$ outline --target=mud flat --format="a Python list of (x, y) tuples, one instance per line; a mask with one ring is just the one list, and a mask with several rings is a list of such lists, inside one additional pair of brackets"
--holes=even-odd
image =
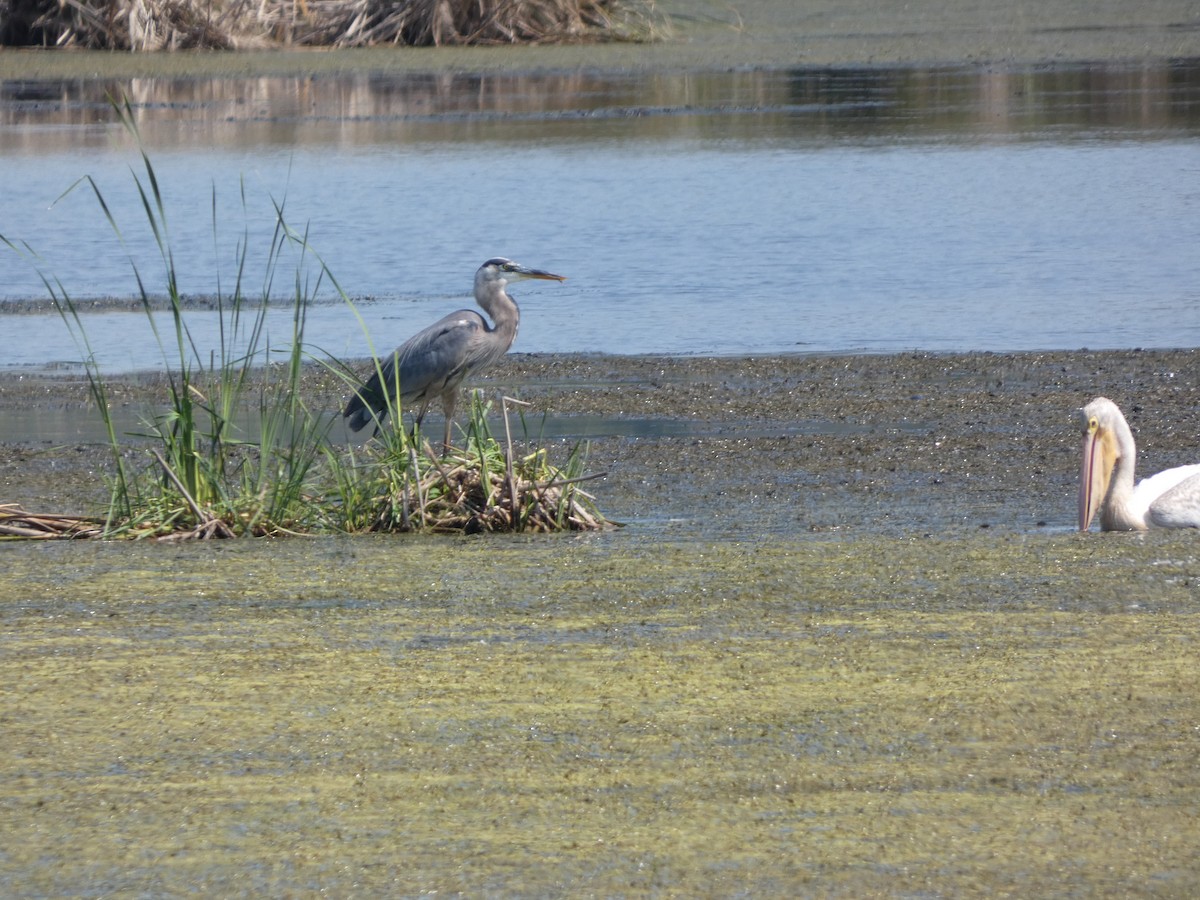
[[(1108, 395), (1124, 408), (1142, 446), (1139, 467), (1146, 473), (1189, 461), (1200, 433), (1196, 350), (998, 354), (798, 355), (763, 358), (724, 358), (512, 355), (479, 386), (493, 394), (510, 393), (534, 404), (527, 418), (530, 439), (547, 432), (559, 441), (589, 440), (591, 470), (609, 473), (595, 488), (603, 510), (617, 520), (686, 529), (707, 536), (832, 530), (921, 532), (963, 527), (1068, 528), (1073, 524), (1078, 436), (1072, 413), (1094, 395)], [(67, 437), (20, 438), (26, 424), (96, 421), (84, 382), (75, 376), (0, 375), (0, 419), (8, 436), (0, 463), (0, 500), (47, 512), (88, 513), (106, 500), (102, 475), (110, 455), (97, 434), (85, 442)], [(130, 424), (162, 394), (162, 384), (151, 378), (113, 381), (109, 391)], [(314, 376), (310, 385), (314, 402), (334, 414), (342, 401), (338, 386)]]

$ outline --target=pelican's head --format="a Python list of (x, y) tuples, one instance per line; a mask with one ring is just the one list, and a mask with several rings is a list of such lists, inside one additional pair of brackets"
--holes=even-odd
[(512, 282), (525, 279), (535, 279), (565, 281), (565, 277), (541, 270), (526, 267), (506, 258), (492, 258), (483, 264), (476, 273), (476, 288), (494, 285), (501, 287)]
[(1128, 432), (1128, 426), (1119, 408), (1109, 399), (1101, 397), (1093, 400), (1078, 412), (1083, 434), (1081, 477), (1078, 502), (1080, 531), (1087, 531), (1096, 513), (1103, 505), (1108, 495), (1113, 470), (1121, 455), (1121, 444), (1119, 437), (1121, 430)]

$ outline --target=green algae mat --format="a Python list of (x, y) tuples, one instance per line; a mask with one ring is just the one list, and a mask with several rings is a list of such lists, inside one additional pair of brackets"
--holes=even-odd
[(663, 541), (630, 531), (579, 538), (375, 538), (229, 542), (177, 547), (66, 543), (6, 548), (0, 591), (2, 712), (0, 893), (8, 896), (113, 895), (405, 896), (428, 893), (497, 896), (1193, 895), (1200, 885), (1200, 694), (1197, 690), (1197, 546), (1193, 535), (1117, 536), (983, 532), (936, 538), (775, 539), (752, 542)]

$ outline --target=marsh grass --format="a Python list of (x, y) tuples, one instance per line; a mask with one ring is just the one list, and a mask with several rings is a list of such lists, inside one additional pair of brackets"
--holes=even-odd
[[(399, 415), (391, 415), (380, 425), (376, 437), (357, 453), (352, 450), (330, 467), (337, 480), (342, 531), (424, 531), (436, 533), (547, 532), (600, 529), (609, 525), (581, 484), (604, 473), (585, 475), (586, 444), (576, 443), (561, 467), (550, 463), (547, 448), (539, 446), (520, 456), (514, 450), (509, 406), (522, 403), (506, 396), (501, 399), (505, 439), (503, 446), (493, 434), (488, 419), (493, 406), (478, 391), (473, 391), (462, 447), (451, 447), (440, 457), (418, 429), (406, 430)], [(529, 429), (522, 416), (523, 431), (528, 444)]]
[[(81, 310), (58, 279), (42, 273), (42, 281), (84, 355), (89, 391), (102, 417), (112, 457), (109, 509), (100, 528), (86, 519), (73, 528), (54, 516), (31, 517), (22, 510), (10, 509), (11, 537), (89, 536), (177, 539), (259, 536), (336, 531), (431, 531), (435, 532), (550, 531), (603, 528), (607, 523), (581, 487), (586, 449), (576, 444), (562, 467), (551, 465), (544, 447), (519, 457), (514, 452), (505, 398), (505, 446), (492, 437), (487, 421), (488, 404), (475, 398), (463, 446), (439, 457), (417, 431), (405, 431), (402, 410), (392, 402), (377, 420), (376, 436), (359, 450), (341, 448), (329, 441), (334, 418), (305, 404), (301, 383), (311, 356), (305, 348), (305, 310), (322, 285), (330, 283), (366, 330), (365, 323), (306, 237), (287, 226), (282, 202), (274, 201), (275, 221), (260, 291), (254, 296), (247, 286), (250, 237), (246, 231), (238, 247), (233, 284), (226, 290), (218, 274), (215, 308), (220, 326), (218, 346), (205, 357), (189, 329), (171, 242), (167, 212), (157, 175), (145, 150), (141, 148), (141, 171), (133, 171), (136, 188), (162, 263), (166, 298), (166, 326), (161, 329), (147, 281), (131, 252), (129, 256), (139, 298), (161, 352), (167, 388), (166, 409), (142, 417), (142, 432), (132, 436), (150, 441), (149, 460), (135, 467), (114, 422), (111, 398), (91, 344)], [(288, 341), (283, 351), (272, 345), (265, 328), (278, 274), (293, 254), (296, 260)], [(97, 183), (85, 176), (67, 190), (90, 189), (121, 245), (126, 246), (123, 231)], [(361, 386), (351, 367), (333, 358), (319, 360), (353, 391)], [(132, 109), (127, 101), (113, 104), (127, 130), (141, 143)], [(219, 246), (216, 189), (212, 201), (213, 247)], [(0, 236), (9, 248), (31, 255), (32, 249)], [(376, 373), (382, 364), (371, 349)]]
[[(305, 313), (311, 296), (321, 282), (306, 284), (303, 264), (308, 240), (287, 228), (282, 205), (275, 203), (276, 220), (260, 296), (252, 300), (246, 282), (249, 236), (244, 234), (235, 262), (236, 274), (228, 291), (218, 282), (216, 304), (220, 327), (218, 348), (204, 359), (187, 324), (162, 191), (151, 160), (141, 149), (141, 172), (134, 171), (135, 186), (163, 265), (169, 334), (160, 331), (147, 281), (131, 253), (129, 259), (137, 285), (137, 294), (162, 354), (168, 394), (166, 411), (144, 417), (141, 436), (153, 442), (151, 466), (132, 472), (113, 423), (108, 394), (79, 309), (58, 280), (42, 278), (55, 305), (83, 351), (90, 390), (105, 424), (114, 463), (110, 508), (105, 530), (107, 535), (197, 537), (274, 534), (305, 529), (310, 513), (306, 499), (330, 424), (308, 411), (301, 394)], [(289, 346), (278, 362), (265, 329), (275, 279), (287, 250), (298, 250)], [(126, 246), (124, 234), (99, 186), (87, 176), (67, 191), (86, 185), (93, 194), (118, 240)], [(113, 104), (125, 128), (140, 141), (132, 108), (127, 101)], [(215, 187), (212, 201), (214, 246), (219, 231)]]

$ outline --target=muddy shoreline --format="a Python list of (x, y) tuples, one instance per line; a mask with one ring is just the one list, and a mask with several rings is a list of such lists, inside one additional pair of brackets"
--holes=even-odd
[[(609, 473), (595, 488), (602, 510), (616, 520), (636, 522), (683, 522), (703, 534), (754, 534), (835, 530), (927, 532), (959, 527), (1068, 528), (1072, 525), (1078, 442), (1073, 412), (1097, 394), (1109, 396), (1124, 408), (1139, 442), (1139, 471), (1146, 473), (1189, 461), (1200, 429), (1199, 351), (1081, 351), (999, 354), (790, 355), (769, 357), (646, 357), (513, 354), (477, 385), (491, 396), (507, 394), (530, 402), (530, 431), (546, 417), (559, 441), (589, 440), (591, 470)], [(103, 477), (111, 453), (101, 441), (55, 441), (36, 435), (41, 417), (95, 418), (86, 384), (80, 377), (0, 375), (0, 413), (10, 425), (0, 445), (0, 500), (43, 512), (92, 513), (106, 498)], [(150, 376), (110, 380), (112, 403), (130, 413), (151, 408), (165, 396), (162, 379)], [(335, 415), (345, 389), (314, 371), (305, 387), (314, 406)], [(29, 423), (27, 434), (13, 433), (22, 420)]]
[(654, 6), (667, 22), (663, 40), (649, 43), (610, 43), (512, 47), (374, 48), (332, 51), (291, 49), (143, 54), (0, 50), (0, 79), (204, 78), (343, 75), (347, 73), (494, 72), (601, 70), (626, 72), (839, 66), (972, 64), (993, 65), (1089, 63), (1101, 60), (1136, 63), (1200, 57), (1200, 29), (1194, 4), (1183, 0), (1104, 6), (1077, 0), (1051, 0), (1039, 3), (948, 5), (940, 0), (916, 0), (902, 5), (848, 4), (835, 0), (795, 3), (772, 0), (741, 0), (737, 2), (666, 0)]

